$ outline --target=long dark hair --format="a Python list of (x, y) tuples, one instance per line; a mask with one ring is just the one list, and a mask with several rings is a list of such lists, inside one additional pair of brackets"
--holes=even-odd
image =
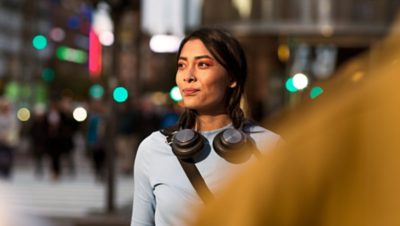
[[(177, 55), (178, 59), (182, 49), (186, 42), (190, 40), (197, 39), (201, 40), (207, 49), (220, 64), (224, 67), (231, 79), (237, 83), (236, 87), (229, 89), (229, 90), (226, 96), (227, 103), (227, 110), (230, 117), (235, 128), (239, 128), (242, 124), (245, 118), (243, 110), (240, 107), (241, 98), (243, 94), (247, 77), (247, 61), (243, 49), (237, 40), (229, 33), (220, 29), (212, 28), (202, 28), (193, 32), (186, 37), (184, 39), (181, 43)], [(180, 128), (194, 128), (196, 121), (197, 112), (192, 109), (185, 109), (185, 110), (180, 117), (179, 122)]]

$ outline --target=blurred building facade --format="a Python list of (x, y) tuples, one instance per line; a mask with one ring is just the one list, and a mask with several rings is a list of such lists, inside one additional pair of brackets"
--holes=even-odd
[(1, 93), (11, 99), (19, 105), (29, 107), (39, 103), (44, 105), (55, 92), (58, 96), (63, 92), (73, 92), (82, 97), (81, 89), (85, 88), (87, 73), (86, 60), (89, 43), (88, 34), (90, 22), (87, 5), (83, 5), (76, 1), (58, 1), (48, 0), (44, 1), (10, 0), (4, 0), (0, 2), (1, 7), (2, 27), (0, 46), (1, 63), (0, 78), (4, 85), (1, 89)]
[[(174, 84), (175, 69), (175, 53), (158, 53), (151, 50), (149, 45), (152, 35), (149, 29), (144, 29), (143, 24), (147, 24), (147, 11), (149, 2), (165, 7), (166, 12), (151, 17), (159, 19), (153, 29), (165, 34), (177, 33), (183, 35), (200, 26), (219, 26), (232, 32), (240, 39), (248, 56), (249, 66), (249, 80), (247, 89), (248, 107), (252, 117), (259, 120), (297, 102), (306, 92), (291, 93), (286, 90), (285, 81), (296, 72), (303, 72), (307, 74), (311, 83), (328, 80), (337, 68), (349, 58), (366, 50), (385, 34), (399, 8), (399, 1), (393, 0), (376, 1), (372, 0), (225, 0), (218, 1), (204, 0), (145, 1), (135, 0), (72, 0), (46, 0), (37, 2), (25, 0), (1, 0), (0, 19), (0, 93), (19, 97), (18, 101), (31, 103), (47, 101), (51, 96), (66, 93), (83, 101), (90, 98), (89, 90), (92, 84), (101, 84), (106, 90), (105, 95), (111, 96), (110, 90), (117, 85), (125, 86), (129, 91), (130, 101), (134, 104), (143, 97), (158, 95), (162, 92), (164, 102)], [(91, 77), (88, 70), (89, 34), (93, 12), (101, 1), (108, 4), (114, 25), (115, 40), (113, 45), (102, 48), (102, 73), (96, 78)], [(32, 40), (39, 33), (47, 38), (47, 47), (42, 50), (33, 49)], [(6, 86), (12, 80), (22, 87), (34, 84), (38, 84), (24, 91), (13, 92)], [(62, 50), (83, 54), (83, 60), (79, 62), (63, 57)], [(182, 12), (177, 16), (174, 11)], [(177, 30), (174, 26), (181, 26)]]
[(372, 0), (267, 0), (231, 0), (219, 1), (203, 0), (202, 24), (223, 27), (235, 33), (242, 41), (248, 55), (250, 77), (247, 94), (252, 112), (252, 116), (258, 120), (282, 109), (294, 105), (310, 91), (311, 85), (302, 92), (290, 93), (285, 86), (287, 79), (299, 71), (308, 75), (310, 84), (317, 84), (321, 81), (329, 80), (339, 66), (350, 58), (365, 51), (386, 34), (400, 7), (400, 2), (395, 0), (376, 1)]

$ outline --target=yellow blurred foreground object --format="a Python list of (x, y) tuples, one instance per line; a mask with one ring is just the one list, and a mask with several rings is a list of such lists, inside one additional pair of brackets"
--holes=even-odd
[(308, 103), (293, 114), (288, 114), (279, 126), (287, 144), (279, 150), (273, 150), (260, 162), (248, 169), (227, 187), (222, 196), (202, 211), (195, 225), (200, 226), (294, 226), (298, 225), (307, 226), (383, 226), (400, 225), (400, 44), (400, 34), (395, 31), (382, 42), (376, 44), (369, 53), (348, 63), (328, 84), (323, 95)]

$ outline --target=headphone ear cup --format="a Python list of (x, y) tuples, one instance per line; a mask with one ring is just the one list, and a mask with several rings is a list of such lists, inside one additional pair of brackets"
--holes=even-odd
[(228, 161), (233, 162), (239, 162), (246, 161), (250, 157), (251, 153), (250, 151), (246, 149), (249, 143), (247, 136), (245, 133), (239, 130), (231, 128), (229, 128), (216, 135), (213, 141), (213, 147), (216, 153)]
[(199, 152), (203, 149), (204, 145), (204, 139), (201, 134), (193, 130), (189, 129), (184, 129), (179, 131), (172, 137), (172, 141), (171, 145), (173, 153), (180, 159), (183, 160), (194, 159)]

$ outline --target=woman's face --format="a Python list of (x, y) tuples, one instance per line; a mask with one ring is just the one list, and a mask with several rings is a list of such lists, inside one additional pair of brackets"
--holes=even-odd
[(200, 39), (194, 39), (186, 42), (181, 51), (178, 61), (178, 67), (176, 77), (176, 82), (182, 95), (185, 107), (191, 109), (196, 110), (200, 114), (211, 114), (226, 113), (226, 105), (224, 99), (228, 89), (236, 86), (236, 82), (231, 81), (226, 70), (211, 54)]

